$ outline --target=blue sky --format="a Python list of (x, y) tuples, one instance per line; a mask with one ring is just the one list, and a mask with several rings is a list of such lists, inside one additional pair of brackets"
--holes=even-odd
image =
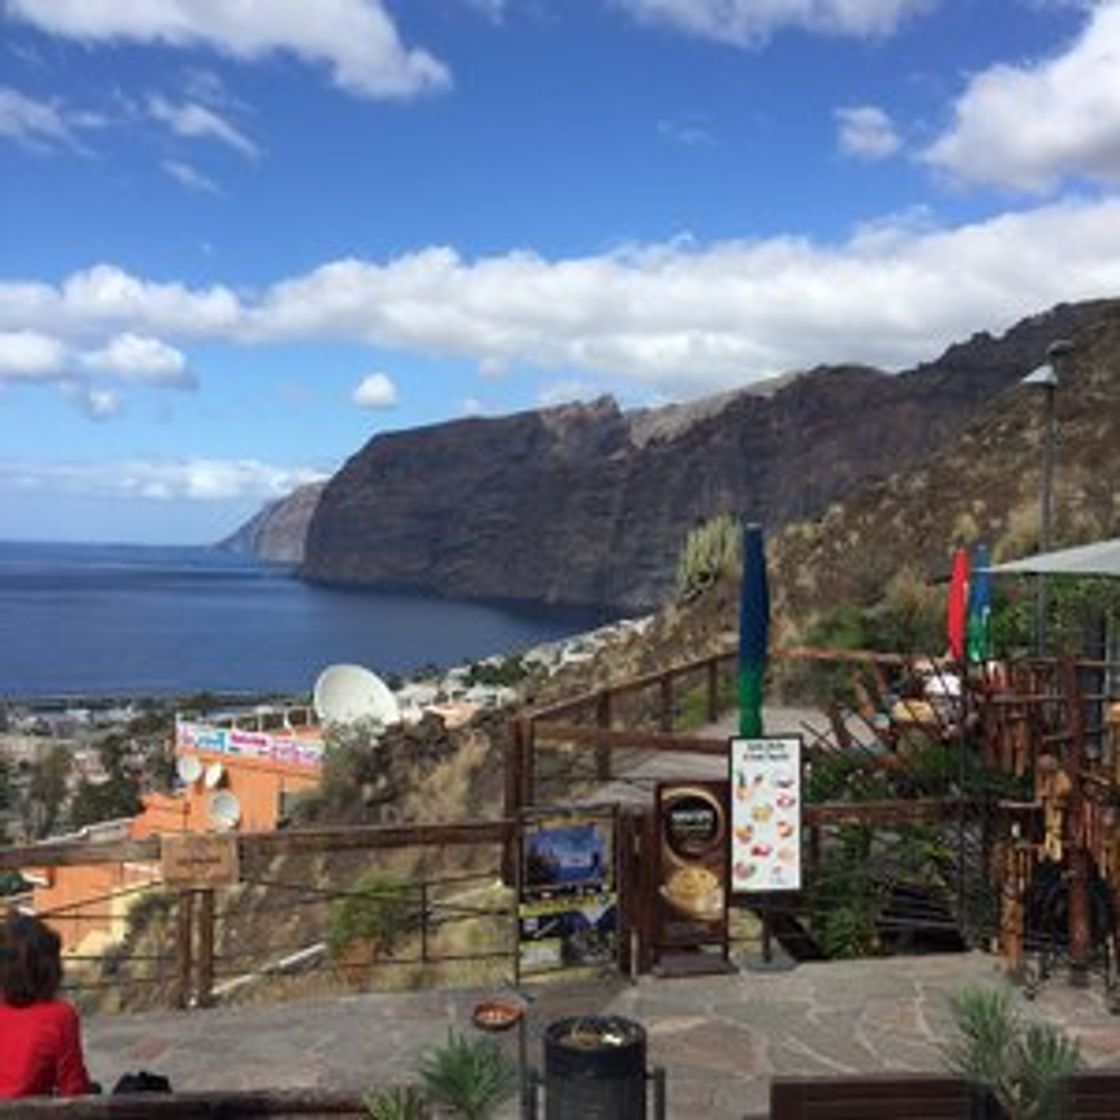
[(1120, 1), (1034, 0), (240, 0), (0, 0), (0, 537), (200, 543), (221, 537), (267, 500), (333, 470), (377, 432), (613, 394), (628, 408), (696, 397), (823, 362), (862, 361), (895, 370), (935, 356), (949, 343), (1065, 301), (1120, 292)]

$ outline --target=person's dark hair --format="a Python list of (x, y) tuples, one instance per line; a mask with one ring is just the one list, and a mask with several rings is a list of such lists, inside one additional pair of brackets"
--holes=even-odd
[(60, 985), (62, 973), (60, 952), (61, 944), (57, 933), (36, 917), (10, 910), (0, 930), (0, 994), (7, 1005), (19, 1007), (54, 998)]

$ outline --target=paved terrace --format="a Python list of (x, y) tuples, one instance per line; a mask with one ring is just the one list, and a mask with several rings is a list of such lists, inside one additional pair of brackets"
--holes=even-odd
[[(530, 1019), (532, 1063), (540, 1065), (539, 1031), (553, 1019), (570, 1014), (613, 1013), (638, 1019), (650, 1031), (650, 1061), (668, 1069), (670, 1117), (720, 1120), (766, 1113), (771, 1075), (822, 1075), (877, 1071), (941, 1071), (937, 1042), (948, 1033), (948, 996), (965, 983), (1001, 983), (994, 957), (976, 953), (802, 965), (786, 972), (741, 971), (737, 976), (666, 980), (645, 977), (636, 986), (623, 982), (538, 988)], [(274, 1006), (91, 1017), (84, 1026), (91, 1074), (110, 1086), (122, 1071), (143, 1068), (166, 1073), (181, 1090), (318, 1087), (347, 1090), (411, 1078), (422, 1051), (445, 1038), (448, 1027), (469, 1030), (470, 1009), (483, 993), (439, 991), (364, 995)], [(1090, 991), (1072, 990), (1062, 978), (1049, 981), (1029, 1010), (1063, 1023), (1078, 1036), (1090, 1066), (1120, 1066), (1120, 1019), (1107, 1013), (1099, 980)]]

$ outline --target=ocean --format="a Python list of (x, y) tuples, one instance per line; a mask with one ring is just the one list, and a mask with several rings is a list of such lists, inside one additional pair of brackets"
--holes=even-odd
[(224, 693), (310, 692), (318, 672), (333, 662), (355, 662), (381, 673), (409, 673), (430, 663), (443, 668), (484, 657), (515, 652), (602, 625), (610, 619), (603, 611), (541, 608), (448, 600), (420, 595), (323, 588), (302, 583), (292, 571), (202, 548), (0, 542), (0, 696), (8, 698), (165, 696), (204, 691)]

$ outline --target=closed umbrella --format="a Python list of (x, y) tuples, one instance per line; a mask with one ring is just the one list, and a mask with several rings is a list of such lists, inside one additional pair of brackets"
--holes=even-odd
[(966, 638), (968, 661), (982, 664), (992, 658), (990, 623), (991, 608), (989, 566), (990, 561), (987, 547), (982, 544), (976, 547), (973, 557), (971, 579), (969, 584), (967, 630)]
[(947, 609), (947, 636), (950, 655), (954, 660), (963, 661), (966, 653), (966, 626), (968, 599), (969, 561), (967, 551), (963, 548), (959, 547), (955, 550), (948, 594)]
[(743, 737), (759, 737), (763, 732), (762, 709), (764, 677), (768, 653), (770, 604), (762, 528), (757, 524), (748, 524), (743, 531), (743, 569), (740, 604), (739, 695), (739, 732)]

